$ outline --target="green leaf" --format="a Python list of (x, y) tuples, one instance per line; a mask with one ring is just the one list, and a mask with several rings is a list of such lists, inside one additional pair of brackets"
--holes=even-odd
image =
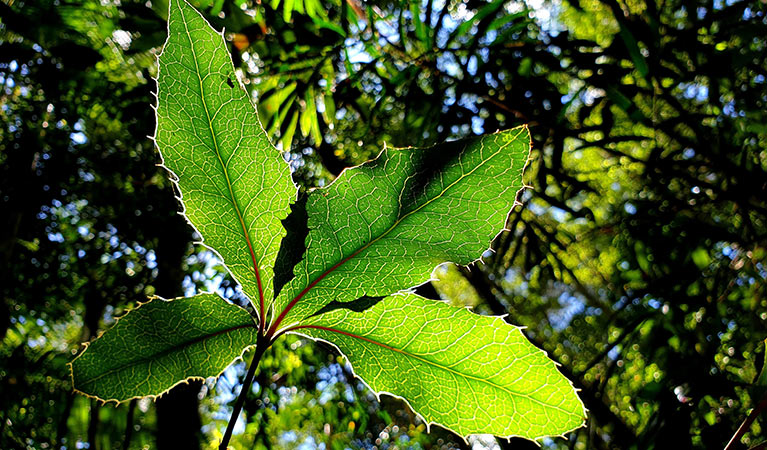
[(711, 262), (710, 256), (706, 248), (702, 247), (698, 247), (692, 251), (691, 256), (693, 262), (700, 270), (704, 270), (708, 267)]
[(200, 14), (184, 1), (171, 0), (170, 6), (168, 39), (159, 60), (157, 123), (156, 141), (165, 165), (174, 175), (181, 193), (186, 217), (204, 238), (204, 244), (219, 253), (234, 277), (241, 285), (244, 292), (255, 302), (263, 303), (265, 310), (273, 297), (271, 283), (273, 268), (281, 238), (286, 234), (280, 221), (288, 215), (290, 202), (295, 198), (296, 189), (291, 180), (289, 168), (278, 150), (272, 146), (262, 128), (253, 104), (238, 81), (222, 35), (214, 31)]
[(223, 8), (224, 0), (214, 0), (210, 13), (211, 16), (216, 16), (221, 12)]
[(194, 297), (167, 300), (156, 298), (121, 317), (115, 325), (94, 341), (70, 364), (74, 389), (82, 394), (103, 400), (120, 402), (135, 398), (160, 395), (186, 379), (216, 377), (249, 346), (256, 343), (257, 329), (253, 319), (247, 311), (226, 301), (214, 294), (201, 294)]
[(310, 96), (309, 97), (310, 89), (307, 89), (305, 96), (305, 106), (302, 111), (300, 117), (299, 123), (302, 136), (309, 136), (310, 132), (311, 123), (311, 119), (310, 114), (315, 113), (317, 111), (312, 111), (309, 106)]
[(289, 150), (291, 148), (291, 144), (293, 140), (293, 136), (296, 130), (299, 115), (299, 111), (295, 110), (293, 113), (290, 120), (286, 125), (284, 124), (284, 129), (283, 134), (280, 140), (283, 149)]
[(476, 315), (464, 308), (457, 308), (410, 293), (389, 296), (361, 313), (341, 308), (311, 318), (291, 331), (335, 344), (348, 359), (357, 374), (377, 393), (386, 393), (403, 398), (429, 423), (436, 423), (461, 435), (488, 433), (503, 437), (519, 436), (531, 439), (564, 434), (583, 425), (586, 415), (584, 407), (571, 384), (557, 369), (545, 353), (531, 344), (518, 328), (505, 323), (502, 318)]
[(323, 100), (324, 109), (322, 115), (323, 113), (323, 118), (326, 124), (332, 128), (332, 126), (335, 122), (336, 110), (335, 101), (331, 93), (325, 93)]
[(386, 149), (377, 159), (345, 172), (327, 187), (310, 192), (306, 205), (309, 232), (305, 257), (294, 269), (295, 277), (282, 289), (275, 303), (278, 311), (288, 310), (274, 321), (272, 326), (288, 325), (314, 313), (331, 301), (346, 302), (365, 296), (383, 296), (427, 282), (436, 266), (447, 261), (465, 265), (479, 258), (502, 229), (522, 185), (522, 172), (528, 158), (530, 139), (527, 127), (518, 128), (486, 136), (441, 144), (430, 148)]
[(311, 17), (315, 25), (322, 29), (326, 29), (332, 31), (336, 33), (342, 37), (346, 37), (346, 34), (342, 27), (336, 24), (326, 20), (322, 18), (325, 14), (325, 12), (321, 10), (318, 10), (316, 15)]
[(320, 147), (322, 144), (322, 135), (320, 131), (316, 104), (315, 100), (315, 96), (314, 89), (309, 88), (307, 92), (307, 108), (311, 110), (310, 117), (311, 133), (314, 140), (315, 146)]
[(620, 22), (620, 35), (634, 64), (635, 67), (639, 73), (643, 78), (647, 78), (649, 74), (649, 68), (646, 59), (642, 54), (637, 41), (634, 36), (624, 23)]
[(294, 0), (285, 0), (283, 3), (283, 19), (286, 23), (290, 23), (291, 21), (293, 8), (294, 6)]
[(462, 23), (451, 35), (451, 40), (457, 37), (465, 34), (476, 24), (484, 20), (489, 16), (494, 14), (503, 7), (507, 0), (495, 0), (482, 8), (468, 20)]
[(415, 2), (410, 4), (410, 9), (411, 17), (415, 30), (416, 36), (423, 45), (429, 45), (430, 43), (428, 32), (425, 25), (422, 21), (420, 16), (421, 10), (419, 3)]
[(765, 349), (763, 357), (764, 358), (762, 368), (759, 375), (757, 377), (754, 384), (763, 387), (767, 387), (767, 339), (765, 339), (764, 342)]

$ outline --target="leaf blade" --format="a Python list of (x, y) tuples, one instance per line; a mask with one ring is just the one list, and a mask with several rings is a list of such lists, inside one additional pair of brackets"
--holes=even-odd
[(169, 300), (157, 298), (141, 305), (119, 319), (115, 325), (89, 344), (70, 364), (73, 386), (76, 392), (103, 400), (120, 402), (135, 398), (158, 396), (182, 381), (217, 376), (250, 346), (255, 344), (257, 336), (256, 326), (248, 312), (214, 294), (201, 294), (196, 296)]
[(530, 344), (518, 328), (505, 323), (500, 317), (479, 316), (463, 308), (457, 308), (410, 293), (401, 293), (390, 296), (362, 312), (339, 309), (308, 319), (291, 332), (306, 335), (312, 339), (332, 342), (346, 356), (357, 374), (377, 393), (386, 393), (403, 398), (429, 423), (436, 423), (463, 436), (488, 433), (502, 437), (520, 436), (530, 439), (560, 435), (582, 426), (585, 420), (585, 409), (571, 384), (556, 368), (543, 352)]
[(283, 312), (273, 321), (272, 328), (295, 323), (312, 314), (331, 301), (348, 302), (364, 296), (385, 296), (426, 282), (437, 265), (448, 261), (465, 265), (477, 259), (503, 227), (522, 185), (522, 172), (529, 154), (530, 140), (527, 126), (506, 131), (473, 139), (448, 143), (424, 149), (386, 149), (377, 159), (346, 171), (328, 186), (311, 192), (307, 201), (309, 235), (304, 259), (294, 267), (295, 276), (280, 293), (274, 305)]
[(167, 41), (159, 60), (157, 121), (156, 142), (166, 168), (170, 171), (181, 192), (185, 215), (204, 239), (204, 244), (219, 254), (246, 294), (259, 305), (259, 312), (267, 309), (274, 295), (270, 282), (280, 240), (286, 234), (280, 222), (289, 213), (289, 204), (295, 197), (296, 189), (291, 179), (289, 167), (277, 149), (271, 145), (259, 121), (255, 108), (238, 81), (222, 35), (214, 31), (201, 15), (184, 0), (172, 0), (170, 4)]

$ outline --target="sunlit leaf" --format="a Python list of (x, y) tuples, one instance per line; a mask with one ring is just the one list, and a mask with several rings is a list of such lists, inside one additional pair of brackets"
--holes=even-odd
[[(374, 390), (404, 397), (425, 418), (464, 435), (479, 433), (532, 438), (559, 435), (583, 425), (585, 411), (573, 388), (541, 350), (530, 344), (519, 330), (497, 317), (484, 317), (403, 291), (430, 280), (436, 267), (446, 261), (466, 265), (480, 258), (504, 227), (522, 184), (522, 175), (530, 150), (530, 134), (526, 126), (489, 135), (422, 148), (386, 148), (375, 160), (345, 171), (333, 183), (297, 198), (286, 161), (268, 141), (251, 102), (237, 79), (222, 38), (184, 0), (170, 4), (168, 41), (160, 59), (156, 140), (166, 165), (176, 178), (186, 215), (212, 249), (217, 251), (247, 295), (256, 300), (261, 321), (258, 325), (246, 311), (210, 293), (173, 301), (155, 300), (128, 314), (71, 363), (75, 389), (100, 399), (117, 401), (161, 394), (182, 380), (216, 376), (248, 347), (258, 343), (258, 356), (285, 330), (335, 342)], [(280, 134), (282, 148), (290, 147), (296, 129), (322, 143), (314, 86), (298, 91), (299, 81), (268, 83), (262, 107), (272, 112), (269, 129)], [(304, 11), (304, 2), (289, 0), (283, 3), (284, 20)], [(361, 115), (372, 115), (380, 105), (362, 100), (356, 104)], [(418, 21), (416, 35), (428, 42), (426, 26)]]
[(211, 28), (199, 13), (183, 1), (171, 1), (169, 20), (169, 37), (159, 61), (158, 97), (156, 142), (167, 168), (173, 172), (181, 192), (185, 215), (201, 234), (205, 244), (220, 254), (234, 277), (242, 286), (243, 291), (255, 302), (268, 304), (273, 297), (271, 283), (274, 263), (284, 231), (280, 221), (286, 216), (296, 191), (290, 177), (289, 168), (278, 151), (267, 139), (252, 103), (238, 81), (222, 36)]
[(133, 398), (160, 395), (183, 380), (217, 376), (249, 346), (256, 342), (257, 329), (253, 319), (244, 309), (228, 303), (215, 294), (201, 294), (193, 297), (165, 300), (156, 298), (121, 317), (114, 326), (93, 342), (71, 363), (73, 386), (79, 392), (106, 401), (120, 402)]
[(347, 356), (356, 373), (377, 393), (386, 393), (402, 397), (427, 421), (450, 429), (461, 435), (488, 433), (500, 436), (520, 436), (530, 439), (563, 434), (583, 425), (586, 411), (569, 381), (561, 375), (546, 354), (531, 344), (517, 327), (511, 326), (498, 317), (479, 316), (464, 308), (456, 308), (439, 301), (428, 300), (411, 293), (388, 296), (362, 313), (340, 308), (309, 319), (293, 331), (333, 343)]
[(526, 126), (478, 138), (447, 143), (428, 148), (387, 149), (375, 160), (345, 172), (333, 184), (310, 193), (307, 203), (309, 233), (305, 258), (295, 268), (295, 277), (280, 293), (276, 301), (277, 311), (290, 310), (275, 320), (287, 325), (312, 314), (331, 301), (346, 302), (365, 296), (383, 296), (423, 283), (429, 279), (434, 268), (445, 261), (467, 264), (479, 258), (500, 231), (522, 185), (521, 175), (528, 158), (530, 139)]

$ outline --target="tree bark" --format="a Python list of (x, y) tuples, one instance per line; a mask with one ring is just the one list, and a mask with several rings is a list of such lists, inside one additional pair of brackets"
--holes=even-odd
[[(36, 197), (38, 191), (33, 188), (35, 179), (34, 175), (37, 163), (35, 152), (29, 150), (36, 148), (33, 140), (24, 135), (19, 140), (19, 148), (7, 153), (6, 159), (3, 163), (6, 169), (0, 172), (3, 178), (0, 188), (0, 208), (3, 212), (0, 216), (0, 264), (5, 268), (9, 268), (13, 257), (20, 230), (29, 216), (35, 213), (35, 207), (40, 205)], [(5, 269), (0, 272), (0, 284), (3, 288), (0, 300), (0, 341), (4, 338), (10, 325), (11, 308), (14, 300), (6, 296), (13, 282), (11, 270)]]
[[(188, 383), (178, 385), (162, 396), (156, 401), (157, 423), (157, 449), (200, 449), (201, 421), (198, 409), (199, 405), (198, 396), (202, 383), (196, 380)], [(191, 238), (189, 228), (182, 216), (171, 209), (170, 213), (159, 225), (158, 242), (156, 252), (158, 275), (154, 284), (157, 295), (167, 298), (183, 296), (182, 283), (185, 275), (183, 263)]]
[(96, 443), (96, 441), (99, 425), (99, 414), (100, 406), (97, 400), (93, 399), (95, 400), (90, 400), (91, 405), (90, 408), (90, 415), (88, 427), (87, 432), (87, 440), (89, 444), (89, 448), (94, 449), (94, 450), (99, 448)]

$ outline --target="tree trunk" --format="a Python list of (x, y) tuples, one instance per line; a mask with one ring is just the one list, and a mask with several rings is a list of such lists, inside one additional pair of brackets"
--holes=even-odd
[[(200, 449), (201, 421), (198, 409), (198, 395), (202, 383), (196, 380), (178, 385), (162, 396), (156, 401), (157, 423), (157, 449)], [(166, 217), (159, 226), (161, 230), (158, 235), (158, 241), (156, 252), (158, 275), (154, 283), (157, 295), (167, 298), (173, 298), (183, 295), (182, 284), (184, 276), (183, 261), (191, 239), (189, 228), (182, 216), (171, 211), (170, 216)]]
[(19, 233), (29, 216), (35, 214), (35, 207), (39, 207), (39, 200), (36, 195), (39, 191), (34, 186), (37, 157), (32, 149), (36, 148), (33, 139), (24, 134), (18, 139), (19, 147), (5, 154), (4, 169), (0, 173), (3, 178), (0, 184), (0, 243), (0, 265), (5, 269), (0, 272), (0, 284), (2, 288), (0, 302), (0, 341), (4, 338), (10, 325), (11, 308), (14, 300), (7, 296), (11, 290), (11, 286), (16, 280), (12, 278), (13, 272), (9, 269), (14, 253), (15, 247), (19, 237)]
[(95, 450), (99, 448), (96, 443), (96, 441), (99, 425), (99, 416), (100, 406), (97, 400), (93, 399), (95, 400), (90, 400), (91, 405), (90, 408), (90, 415), (88, 427), (87, 432), (87, 439), (89, 444), (89, 448)]

